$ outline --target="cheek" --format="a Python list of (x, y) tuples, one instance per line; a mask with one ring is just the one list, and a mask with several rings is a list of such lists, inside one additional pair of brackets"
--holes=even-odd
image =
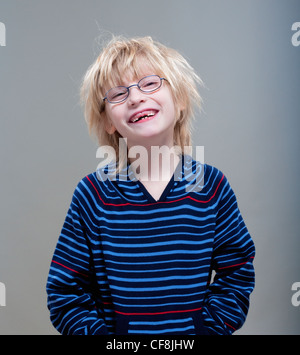
[(168, 111), (171, 116), (173, 116), (174, 120), (177, 121), (175, 120), (179, 117), (181, 109), (180, 108), (174, 96), (169, 88), (166, 88), (167, 90), (165, 98), (165, 104)]
[(174, 124), (178, 118), (180, 114), (180, 109), (177, 107), (176, 106), (173, 101), (170, 101), (168, 107), (167, 105), (168, 114), (170, 117), (170, 119), (174, 121)]
[(110, 134), (115, 133), (116, 130), (123, 137), (126, 133), (126, 125), (124, 119), (124, 111), (121, 107), (115, 106), (114, 105), (113, 110), (107, 110), (106, 114), (107, 120), (107, 126), (106, 131)]
[(170, 114), (171, 115), (172, 115), (174, 120), (174, 124), (178, 121), (181, 115), (182, 108), (179, 102), (175, 100), (175, 99), (172, 94), (171, 97), (169, 101), (169, 106), (168, 106)]
[(112, 122), (117, 123), (121, 121), (122, 117), (124, 117), (124, 109), (121, 102), (120, 104), (116, 104), (112, 106), (107, 109), (107, 115), (108, 119)]
[(106, 112), (107, 122), (111, 124), (116, 124), (118, 121), (118, 112), (115, 110), (108, 109)]

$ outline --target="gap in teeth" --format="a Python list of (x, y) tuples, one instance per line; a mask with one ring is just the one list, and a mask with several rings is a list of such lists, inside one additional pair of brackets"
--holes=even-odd
[(154, 116), (154, 113), (150, 113), (148, 114), (147, 114), (143, 116), (137, 118), (132, 122), (137, 122), (137, 121), (145, 119), (145, 118)]

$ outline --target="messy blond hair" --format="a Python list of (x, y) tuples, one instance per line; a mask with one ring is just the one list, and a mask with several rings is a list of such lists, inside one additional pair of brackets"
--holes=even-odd
[(201, 80), (183, 56), (175, 50), (167, 47), (149, 37), (141, 37), (128, 39), (122, 36), (114, 37), (106, 44), (98, 57), (95, 61), (89, 68), (84, 77), (81, 88), (81, 97), (84, 107), (85, 117), (90, 134), (96, 137), (100, 146), (108, 145), (115, 149), (117, 161), (122, 158), (118, 156), (120, 134), (116, 131), (112, 134), (108, 133), (107, 128), (109, 125), (105, 110), (105, 103), (103, 99), (108, 89), (122, 84), (125, 73), (138, 80), (145, 74), (142, 71), (145, 65), (152, 70), (154, 74), (166, 78), (169, 84), (177, 112), (176, 122), (174, 128), (174, 146), (179, 146), (184, 152), (184, 146), (191, 146), (191, 120), (193, 116), (195, 105), (201, 107), (202, 101), (197, 89), (197, 84), (202, 84)]

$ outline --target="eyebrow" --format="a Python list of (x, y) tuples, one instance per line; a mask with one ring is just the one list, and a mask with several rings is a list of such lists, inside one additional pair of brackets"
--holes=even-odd
[(129, 82), (129, 80), (126, 84), (125, 81), (120, 81), (114, 85), (111, 86), (106, 92), (112, 88), (114, 88), (120, 86), (125, 87), (129, 87), (130, 85), (138, 83), (139, 81), (145, 77), (152, 75), (159, 75), (153, 72), (145, 72), (138, 77), (140, 78), (133, 79), (131, 83), (127, 83)]

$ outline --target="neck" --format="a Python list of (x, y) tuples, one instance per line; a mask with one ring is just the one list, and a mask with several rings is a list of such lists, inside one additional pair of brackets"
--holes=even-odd
[(173, 174), (178, 164), (180, 159), (178, 155), (174, 146), (170, 144), (157, 146), (159, 145), (148, 144), (150, 145), (136, 146), (128, 146), (128, 158), (137, 178), (141, 181), (149, 181), (153, 182), (158, 181), (169, 181)]

